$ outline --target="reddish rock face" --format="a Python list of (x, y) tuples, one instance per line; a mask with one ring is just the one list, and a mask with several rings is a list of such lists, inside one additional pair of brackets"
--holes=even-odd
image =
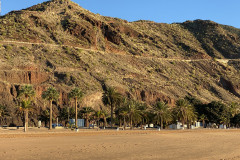
[(176, 101), (172, 98), (163, 94), (153, 91), (145, 90), (137, 90), (135, 93), (135, 95), (138, 99), (147, 103), (152, 104), (156, 103), (156, 101), (162, 101), (167, 103), (171, 106), (174, 106), (175, 102)]
[[(40, 69), (34, 66), (25, 66), (23, 67), (21, 66), (16, 69), (9, 68), (8, 70), (0, 70), (0, 91), (1, 105), (7, 106), (6, 107), (10, 114), (11, 120), (7, 119), (1, 120), (6, 123), (4, 124), (10, 125), (10, 123), (17, 125), (22, 125), (21, 118), (15, 116), (17, 105), (18, 107), (18, 102), (17, 98), (19, 89), (20, 89), (21, 85), (30, 84), (36, 89), (36, 101), (35, 105), (38, 106), (38, 109), (33, 112), (39, 112), (37, 111), (43, 104), (41, 99), (41, 95), (44, 88), (43, 83), (49, 80), (49, 76), (48, 73), (40, 71)], [(33, 122), (34, 124), (36, 120), (37, 122), (37, 117), (35, 117)], [(34, 113), (33, 116), (35, 115), (36, 116)]]
[(16, 68), (18, 69), (11, 69), (13, 68), (6, 70), (0, 70), (0, 79), (1, 81), (5, 81), (9, 83), (22, 84), (30, 84), (34, 85), (39, 84), (46, 82), (49, 78), (49, 76), (46, 72), (40, 71), (40, 69), (34, 65), (27, 65), (25, 66), (20, 66)]
[(0, 71), (0, 80), (9, 82), (10, 83), (30, 84), (40, 84), (47, 81), (49, 78), (49, 76), (45, 73), (37, 71), (18, 71), (10, 70), (8, 71)]

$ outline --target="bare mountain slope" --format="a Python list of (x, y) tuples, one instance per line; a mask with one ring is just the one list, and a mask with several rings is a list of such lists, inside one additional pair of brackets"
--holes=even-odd
[[(74, 85), (82, 88), (86, 95), (82, 105), (98, 108), (101, 104), (101, 94), (105, 85), (117, 87), (120, 92), (126, 95), (151, 104), (157, 100), (164, 100), (173, 105), (176, 99), (189, 95), (195, 96), (204, 102), (209, 102), (215, 100), (221, 100), (227, 102), (240, 101), (240, 60), (240, 34), (240, 30), (232, 27), (221, 25), (211, 21), (196, 20), (178, 24), (164, 24), (147, 21), (128, 22), (124, 20), (94, 14), (82, 8), (69, 0), (53, 0), (19, 11), (12, 12), (0, 18), (0, 90), (1, 104), (7, 106), (13, 116), (17, 102), (16, 96), (20, 86), (24, 84), (32, 84), (36, 88), (37, 94), (36, 105), (38, 109), (32, 116), (36, 117), (42, 110), (46, 109), (46, 102), (42, 101), (41, 96), (42, 91), (50, 85), (55, 86), (61, 93), (60, 101), (56, 103), (54, 110), (56, 115), (60, 108), (68, 104), (67, 99), (67, 93)], [(20, 124), (20, 118), (10, 116), (4, 120), (8, 123)], [(32, 123), (36, 123), (36, 120), (32, 119)]]

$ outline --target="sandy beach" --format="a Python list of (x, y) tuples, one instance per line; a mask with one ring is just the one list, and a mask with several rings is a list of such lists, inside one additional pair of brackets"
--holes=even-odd
[(0, 160), (53, 160), (57, 159), (62, 160), (97, 159), (104, 160), (108, 159), (127, 160), (151, 159), (172, 160), (194, 160), (216, 160), (236, 160), (240, 159), (240, 130), (211, 130), (207, 129), (201, 130), (165, 130), (159, 131), (155, 130), (151, 131), (138, 130), (130, 131), (102, 130), (81, 130), (77, 132), (65, 129), (49, 131), (46, 129), (29, 129), (29, 133), (25, 133), (21, 130), (0, 129)]

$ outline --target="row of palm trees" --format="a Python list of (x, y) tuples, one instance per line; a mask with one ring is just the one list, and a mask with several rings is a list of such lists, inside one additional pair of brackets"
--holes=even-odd
[(134, 100), (130, 98), (127, 98), (118, 93), (115, 88), (110, 87), (105, 90), (103, 96), (103, 100), (104, 104), (110, 106), (111, 110), (111, 126), (115, 125), (114, 124), (114, 110), (115, 112), (115, 120), (120, 127), (122, 125), (121, 121), (124, 121), (124, 128), (126, 125), (126, 119), (130, 127), (132, 128), (137, 125), (142, 125), (152, 123), (156, 124), (162, 128), (165, 126), (166, 127), (171, 123), (181, 122), (183, 127), (184, 127), (186, 123), (188, 128), (197, 121), (202, 122), (205, 128), (205, 122), (213, 123), (217, 125), (224, 124), (230, 126), (240, 127), (240, 104), (235, 102), (236, 103), (226, 104), (222, 102), (213, 101), (207, 104), (203, 103), (195, 98), (187, 95), (184, 99), (180, 99), (176, 101), (175, 105), (170, 107), (167, 103), (159, 101), (154, 104), (150, 105), (140, 102)]
[(183, 99), (178, 100), (175, 107), (171, 107), (167, 105), (167, 103), (159, 101), (154, 104), (150, 106), (144, 103), (139, 102), (122, 96), (121, 94), (117, 92), (115, 88), (110, 87), (105, 90), (105, 91), (103, 95), (103, 101), (105, 105), (109, 105), (111, 109), (111, 127), (112, 127), (114, 123), (113, 117), (114, 111), (115, 109), (115, 114), (116, 118), (119, 122), (117, 123), (121, 126), (122, 125), (121, 120), (125, 121), (124, 122), (124, 129), (126, 126), (126, 119), (128, 120), (130, 128), (133, 128), (133, 126), (139, 124), (143, 125), (148, 123), (150, 122), (154, 123), (158, 125), (163, 129), (164, 124), (166, 125), (165, 126), (171, 122), (176, 121), (176, 120), (181, 121), (183, 125), (187, 122), (191, 123), (197, 119), (197, 115), (194, 109), (193, 105), (190, 104), (187, 100)]
[(194, 111), (193, 105), (192, 107), (187, 100), (181, 99), (176, 102), (176, 106), (172, 107), (170, 107), (167, 103), (159, 101), (152, 105), (151, 106), (144, 103), (139, 102), (132, 99), (129, 99), (123, 98), (122, 103), (116, 107), (115, 112), (116, 118), (114, 119), (118, 120), (117, 124), (121, 127), (123, 120), (123, 124), (124, 130), (128, 125), (132, 129), (136, 126), (141, 126), (142, 129), (147, 124), (151, 123), (155, 124), (163, 129), (163, 128), (168, 126), (170, 123), (174, 123), (178, 121), (182, 122), (182, 125), (187, 124), (185, 123), (190, 124), (196, 121), (197, 119), (197, 115)]
[[(188, 97), (184, 99), (180, 99), (177, 101), (175, 106), (170, 107), (167, 103), (159, 101), (152, 105), (148, 105), (145, 103), (137, 101), (131, 98), (125, 97), (118, 92), (115, 88), (111, 87), (107, 87), (103, 93), (102, 100), (104, 104), (110, 108), (110, 120), (108, 120), (108, 113), (106, 110), (102, 109), (95, 111), (90, 107), (84, 107), (78, 112), (78, 102), (84, 95), (80, 88), (73, 88), (68, 94), (68, 98), (74, 100), (75, 104), (73, 111), (75, 115), (75, 127), (78, 128), (77, 120), (80, 115), (86, 120), (86, 126), (89, 126), (89, 120), (92, 119), (96, 121), (98, 126), (100, 126), (100, 122), (103, 122), (103, 127), (106, 127), (109, 121), (111, 127), (118, 125), (118, 126), (126, 128), (127, 125), (131, 128), (138, 126), (144, 127), (143, 126), (150, 123), (154, 123), (162, 128), (167, 127), (169, 123), (174, 123), (177, 121), (181, 122), (184, 127), (186, 123), (188, 127), (196, 121), (201, 121), (204, 123), (205, 121), (212, 122), (220, 123), (229, 124), (231, 117), (234, 121), (238, 121), (238, 115), (240, 121), (240, 109), (239, 105), (231, 105), (231, 107), (227, 107), (223, 104), (218, 102), (214, 103), (204, 104), (193, 98)], [(35, 91), (31, 85), (25, 85), (20, 88), (18, 96), (19, 100), (19, 108), (24, 111), (24, 118), (25, 120), (24, 131), (28, 131), (28, 115), (29, 109), (33, 108), (34, 99), (35, 95)], [(50, 87), (42, 93), (42, 98), (49, 102), (49, 113), (46, 112), (47, 118), (49, 118), (49, 129), (52, 130), (53, 111), (52, 107), (53, 101), (57, 101), (59, 98), (59, 93), (54, 87)], [(3, 113), (3, 107), (0, 106), (0, 117)], [(66, 116), (62, 116), (61, 120), (66, 120)], [(69, 116), (67, 117), (68, 121), (69, 121)]]
[[(111, 116), (110, 124), (112, 128), (114, 124), (114, 114), (115, 116), (115, 120), (118, 119), (119, 121), (118, 123), (121, 127), (123, 119), (124, 125), (124, 129), (126, 126), (127, 121), (131, 127), (131, 128), (142, 120), (142, 122), (147, 122), (148, 118), (147, 117), (147, 108), (146, 104), (137, 102), (137, 101), (125, 98), (121, 94), (117, 92), (115, 88), (110, 87), (105, 90), (102, 98), (104, 105), (110, 106)], [(20, 107), (24, 112), (25, 120), (24, 131), (28, 131), (28, 112), (33, 106), (35, 91), (31, 85), (26, 85), (21, 87), (18, 95), (20, 102)], [(104, 127), (108, 126), (107, 125), (107, 116), (108, 114), (106, 110), (101, 110), (95, 111), (90, 107), (83, 107), (80, 112), (86, 120), (86, 126), (89, 126), (89, 120), (92, 116), (96, 120), (99, 126), (100, 119), (104, 119)], [(59, 98), (59, 94), (57, 90), (53, 87), (49, 87), (47, 90), (42, 93), (42, 98), (49, 101), (49, 129), (52, 130), (53, 111), (52, 107), (53, 101), (57, 101)], [(78, 102), (83, 96), (83, 92), (78, 88), (74, 88), (69, 92), (68, 96), (70, 99), (74, 99), (75, 103), (75, 127), (78, 127), (77, 121), (78, 117)], [(163, 109), (168, 110), (168, 106), (162, 102), (158, 102), (153, 108), (153, 113), (158, 116), (158, 122), (162, 121), (159, 125), (163, 126), (163, 121), (167, 121), (167, 116), (164, 110), (160, 110)], [(93, 113), (95, 114), (90, 114)]]
[[(35, 92), (32, 86), (30, 85), (24, 85), (26, 86), (22, 86), (19, 92), (18, 96), (20, 101), (20, 106), (18, 107), (24, 111), (25, 119), (24, 131), (26, 132), (28, 129), (28, 111), (34, 106), (32, 105), (34, 101)], [(53, 111), (52, 107), (53, 101), (57, 101), (59, 98), (59, 94), (57, 90), (53, 87), (49, 87), (47, 90), (42, 93), (42, 98), (48, 101), (49, 101), (49, 112), (50, 110), (49, 117), (49, 128), (51, 131), (52, 127), (52, 119), (53, 119), (52, 115), (53, 115), (52, 111)], [(69, 93), (69, 97), (70, 99), (74, 99), (75, 103), (75, 109), (76, 113), (75, 120), (75, 125), (77, 129), (77, 110), (78, 100), (82, 98), (83, 96), (83, 92), (78, 88), (73, 88)]]

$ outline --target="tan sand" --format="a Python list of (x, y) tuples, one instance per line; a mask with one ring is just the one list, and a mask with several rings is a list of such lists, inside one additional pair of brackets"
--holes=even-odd
[(195, 130), (173, 131), (132, 131), (118, 131), (114, 130), (110, 131), (81, 130), (77, 133), (66, 129), (49, 131), (45, 129), (30, 129), (28, 133), (23, 133), (22, 130), (6, 130), (0, 129), (0, 160), (46, 160), (72, 160), (89, 159), (110, 160), (114, 159), (131, 160), (152, 159), (169, 160), (167, 159), (176, 160), (236, 160), (240, 159), (240, 130)]

